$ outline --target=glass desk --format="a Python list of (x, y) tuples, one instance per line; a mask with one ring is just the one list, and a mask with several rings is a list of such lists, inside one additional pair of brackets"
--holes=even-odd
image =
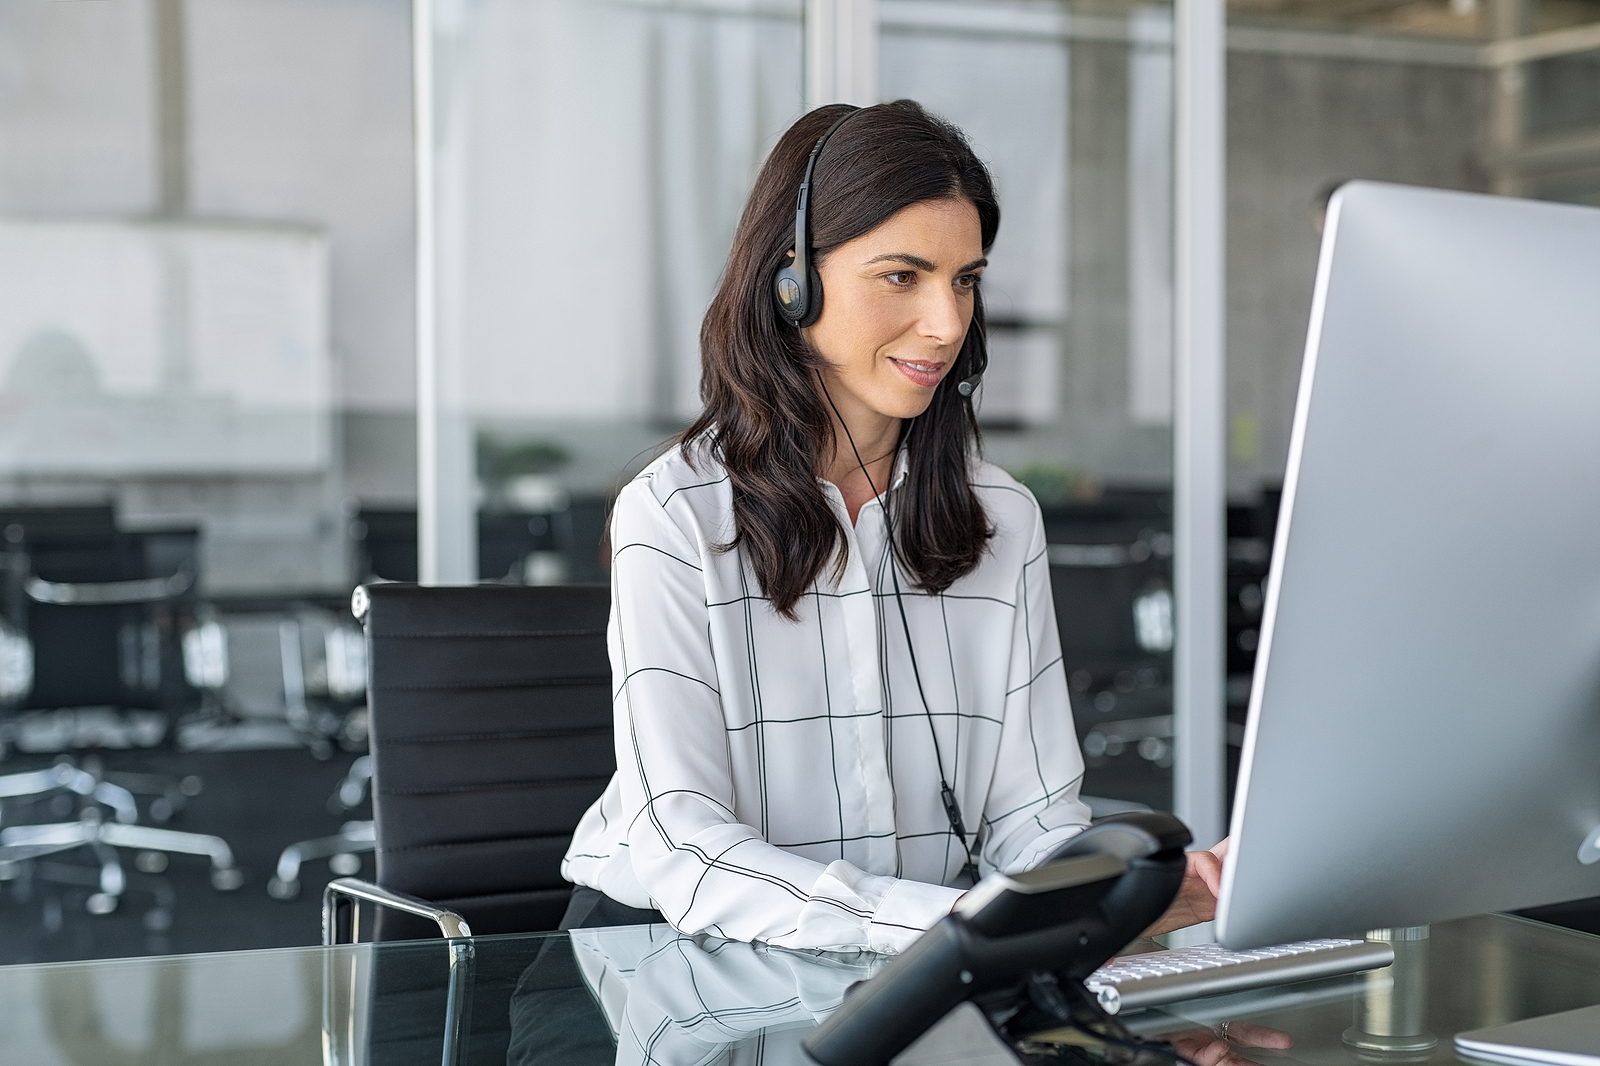
[[(0, 1062), (47, 1066), (268, 1066), (440, 1064), (451, 964), (444, 940), (0, 967)], [(715, 941), (702, 946), (661, 926), (476, 938), (456, 977), (466, 1033), (463, 1063), (605, 1066), (615, 1063), (804, 1063), (799, 1040), (839, 1000), (845, 988), (883, 965), (876, 957), (794, 953)], [(1511, 917), (1483, 916), (1434, 926), (1428, 938), (1397, 943), (1397, 965), (1381, 971), (1183, 1003), (1123, 1017), (1130, 1027), (1147, 1036), (1241, 1019), (1287, 1031), (1295, 1042), (1288, 1051), (1249, 1050), (1240, 1053), (1262, 1064), (1453, 1063), (1456, 1031), (1600, 1003), (1600, 938)], [(1004, 1062), (979, 1032), (960, 1033), (954, 1017), (902, 1058), (923, 1064)]]

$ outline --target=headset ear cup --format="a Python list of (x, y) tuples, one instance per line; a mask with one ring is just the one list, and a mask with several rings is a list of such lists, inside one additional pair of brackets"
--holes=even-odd
[(807, 299), (806, 312), (803, 318), (796, 323), (799, 327), (804, 328), (814, 325), (820, 317), (823, 305), (823, 288), (819, 273), (814, 265), (808, 268), (809, 282), (806, 292)]
[(778, 271), (773, 283), (773, 297), (781, 318), (793, 324), (801, 324), (810, 302), (810, 293), (796, 270), (791, 266), (785, 266)]

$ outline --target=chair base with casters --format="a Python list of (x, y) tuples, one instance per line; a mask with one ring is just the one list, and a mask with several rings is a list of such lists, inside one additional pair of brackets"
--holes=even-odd
[(338, 834), (300, 842), (285, 848), (278, 861), (274, 877), (270, 879), (267, 888), (269, 895), (278, 900), (294, 900), (300, 893), (300, 868), (305, 861), (328, 858), (331, 872), (341, 875), (354, 874), (360, 867), (359, 854), (375, 851), (375, 834), (373, 821), (366, 820), (346, 822)]
[[(286, 847), (280, 855), (274, 877), (268, 882), (268, 892), (274, 899), (287, 900), (296, 898), (300, 890), (299, 869), (306, 860), (328, 858), (331, 872), (342, 877), (359, 873), (361, 863), (358, 854), (374, 852), (376, 839), (374, 823), (370, 820), (345, 821), (337, 834), (299, 842)], [(360, 805), (366, 797), (372, 776), (372, 760), (370, 755), (362, 755), (354, 760), (349, 770), (326, 804), (333, 813), (342, 813)]]
[[(210, 859), (212, 886), (219, 891), (233, 891), (243, 886), (243, 876), (227, 843), (219, 837), (162, 828), (101, 820), (93, 807), (78, 822), (13, 826), (0, 830), (0, 862), (12, 859), (11, 848), (46, 848), (57, 851), (84, 846), (92, 847), (101, 866), (98, 892), (90, 896), (87, 906), (91, 913), (105, 914), (115, 910), (126, 887), (126, 877), (114, 848), (138, 849), (141, 853), (135, 862), (144, 872), (158, 872), (165, 867), (166, 854), (192, 854)], [(147, 857), (156, 855), (158, 862)]]
[(138, 821), (136, 796), (154, 797), (147, 806), (147, 815), (157, 823), (165, 823), (192, 798), (200, 794), (204, 784), (199, 776), (188, 775), (181, 778), (166, 774), (105, 771), (96, 756), (86, 757), (79, 763), (63, 755), (50, 768), (0, 775), (0, 804), (9, 799), (38, 799), (57, 791), (70, 791), (111, 808), (119, 821), (131, 824)]
[(129, 824), (136, 823), (138, 819), (137, 805), (131, 790), (78, 767), (69, 761), (61, 761), (48, 768), (0, 776), (0, 800), (41, 797), (60, 790), (67, 790), (105, 805), (113, 810), (118, 821)]
[[(100, 842), (57, 841), (45, 843), (0, 844), (0, 882), (12, 882), (31, 876), (43, 881), (96, 889), (86, 901), (86, 910), (95, 915), (106, 915), (122, 907), (130, 887), (115, 850)], [(142, 889), (155, 897), (152, 906), (144, 912), (142, 921), (148, 932), (161, 933), (171, 929), (175, 907), (175, 892), (164, 880), (157, 879)], [(50, 856), (86, 846), (95, 853), (97, 867), (47, 862)], [(136, 861), (144, 873), (157, 872)], [(141, 853), (140, 860), (152, 853)]]

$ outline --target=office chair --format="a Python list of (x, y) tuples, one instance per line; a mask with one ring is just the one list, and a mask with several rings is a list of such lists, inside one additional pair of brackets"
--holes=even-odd
[[(179, 669), (175, 633), (196, 583), (196, 533), (191, 530), (130, 534), (117, 531), (110, 508), (64, 508), (3, 513), (6, 644), (24, 643), (28, 654), (8, 648), (5, 693), (25, 692), (10, 701), (20, 707), (100, 706), (170, 712), (191, 695)], [(140, 868), (153, 872), (165, 867), (167, 853), (200, 855), (210, 860), (212, 885), (220, 890), (237, 889), (243, 882), (228, 844), (218, 837), (141, 825), (135, 791), (155, 794), (150, 813), (162, 821), (201, 786), (198, 778), (177, 779), (155, 774), (105, 775), (93, 759), (79, 766), (66, 759), (50, 769), (0, 777), (0, 794), (9, 800), (75, 793), (76, 819), (46, 824), (13, 824), (0, 831), (0, 861), (15, 863), (49, 852), (89, 846), (99, 865), (98, 888), (85, 903), (89, 912), (102, 915), (116, 909), (127, 883), (116, 848), (138, 849)], [(30, 667), (25, 685), (20, 664)]]
[[(556, 585), (568, 582), (603, 582), (606, 576), (596, 557), (610, 503), (606, 498), (568, 497), (563, 493), (539, 506), (487, 506), (477, 514), (478, 577), (482, 581), (506, 584)], [(417, 578), (417, 518), (414, 510), (363, 509), (354, 516), (349, 531), (355, 566), (364, 581), (414, 582)]]
[(191, 684), (201, 693), (201, 707), (180, 725), (176, 739), (181, 751), (211, 751), (306, 747), (317, 760), (330, 759), (338, 748), (359, 750), (365, 744), (365, 643), (359, 629), (324, 607), (305, 602), (264, 600), (227, 606), (205, 605), (196, 614), (195, 625), (183, 635), (184, 668)]
[[(605, 637), (610, 591), (604, 587), (490, 585), (450, 589), (386, 583), (356, 589), (351, 609), (365, 626), (368, 641), (370, 733), (377, 883), (339, 877), (324, 890), (324, 943), (359, 939), (361, 905), (376, 908), (375, 939), (443, 937), (436, 954), (409, 956), (403, 964), (379, 965), (367, 977), (375, 1060), (440, 1062), (441, 1040), (435, 1019), (444, 1014), (443, 1061), (464, 1062), (471, 1034), (471, 1061), (504, 1061), (510, 993), (519, 974), (472, 974), (491, 962), (476, 960), (471, 935), (556, 929), (571, 894), (559, 868), (577, 821), (603, 790), (614, 769), (610, 672)], [(448, 965), (449, 986), (441, 1002), (419, 970)]]
[[(366, 628), (370, 671), (369, 706), (378, 887), (459, 914), (478, 934), (555, 929), (571, 894), (558, 869), (578, 820), (601, 793), (614, 770), (610, 674), (605, 638), (610, 590), (597, 586), (490, 586), (443, 588), (387, 583), (357, 588), (352, 609)], [(429, 924), (387, 907), (379, 912), (376, 934), (381, 939), (427, 935)]]

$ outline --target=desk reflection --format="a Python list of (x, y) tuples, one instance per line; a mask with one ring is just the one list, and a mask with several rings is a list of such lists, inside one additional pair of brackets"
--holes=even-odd
[[(799, 1044), (808, 1030), (841, 1003), (847, 987), (880, 971), (889, 959), (869, 953), (798, 952), (767, 946), (680, 935), (664, 925), (572, 931), (569, 942), (552, 940), (523, 975), (512, 998), (509, 1066), (680, 1064), (730, 1063), (810, 1064)], [(611, 1040), (598, 1041), (600, 1022)]]

